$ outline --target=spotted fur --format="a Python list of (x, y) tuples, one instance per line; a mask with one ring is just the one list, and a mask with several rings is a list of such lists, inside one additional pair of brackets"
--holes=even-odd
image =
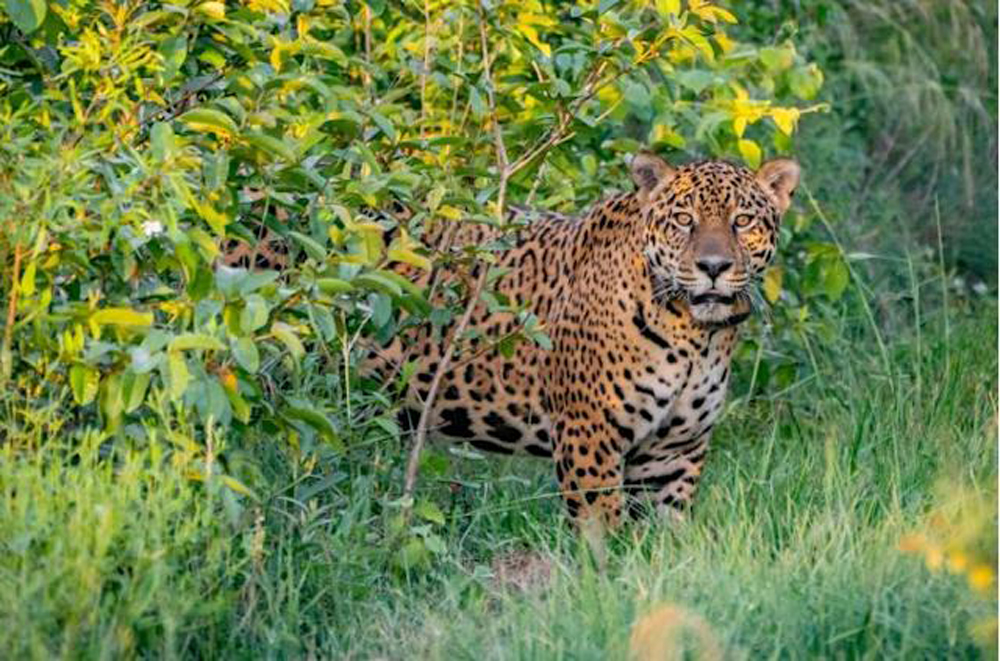
[[(470, 325), (480, 334), (446, 372), (432, 418), (435, 435), (506, 455), (516, 452), (551, 458), (569, 514), (575, 519), (595, 518), (614, 526), (625, 510), (677, 513), (691, 501), (701, 474), (712, 431), (724, 404), (738, 324), (750, 314), (750, 289), (775, 254), (779, 222), (798, 181), (798, 165), (788, 160), (771, 161), (756, 172), (718, 160), (672, 168), (655, 156), (640, 153), (631, 164), (637, 191), (609, 197), (578, 219), (545, 214), (516, 233), (516, 246), (499, 253), (497, 266), (504, 272), (495, 289), (518, 303), (526, 303), (543, 324), (554, 345), (550, 351), (525, 342), (507, 359), (489, 343), (517, 328), (510, 313), (490, 313), (482, 302), (474, 311)], [(426, 329), (396, 339), (369, 360), (367, 369), (385, 373), (404, 359), (418, 363), (408, 395), (408, 407), (420, 411), (442, 354), (443, 340)], [(486, 243), (499, 237), (496, 229), (478, 225), (452, 225), (452, 238), (443, 229), (431, 233), (430, 242), (457, 246)], [(400, 265), (399, 270), (415, 278), (425, 278)]]

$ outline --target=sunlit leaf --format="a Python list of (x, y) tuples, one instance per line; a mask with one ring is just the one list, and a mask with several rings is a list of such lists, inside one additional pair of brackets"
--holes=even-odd
[(70, 369), (70, 384), (74, 399), (77, 404), (82, 406), (92, 402), (98, 391), (100, 375), (96, 369), (88, 366), (77, 364)]
[(196, 108), (188, 111), (179, 117), (180, 121), (196, 132), (211, 132), (223, 137), (230, 137), (238, 133), (238, 128), (232, 118), (223, 112), (209, 108)]
[(184, 333), (173, 338), (168, 345), (170, 352), (176, 352), (195, 349), (201, 350), (220, 351), (224, 349), (225, 345), (219, 340), (209, 335), (198, 333)]
[(746, 162), (751, 168), (755, 169), (760, 166), (762, 158), (762, 153), (760, 147), (755, 141), (747, 139), (740, 139), (738, 142), (738, 148), (741, 155)]
[(146, 327), (151, 325), (154, 320), (154, 315), (150, 312), (143, 313), (127, 308), (105, 308), (95, 311), (90, 317), (90, 322), (99, 325), (135, 326), (140, 327)]
[(25, 34), (31, 33), (40, 27), (47, 14), (47, 4), (45, 0), (5, 0), (5, 7), (8, 15), (13, 23)]

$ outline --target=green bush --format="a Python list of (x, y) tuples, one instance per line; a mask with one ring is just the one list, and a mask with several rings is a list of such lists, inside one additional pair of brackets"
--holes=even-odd
[[(434, 301), (386, 268), (395, 261), (426, 268), (438, 263), (490, 261), (488, 248), (439, 255), (419, 241), (429, 223), (504, 223), (509, 200), (576, 213), (610, 189), (629, 187), (624, 158), (646, 144), (681, 159), (711, 154), (758, 164), (766, 152), (789, 153), (800, 116), (823, 107), (813, 102), (824, 76), (788, 42), (759, 45), (734, 41), (725, 30), (737, 17), (707, 2), (465, 3), (420, 6), (273, 0), (241, 3), (8, 2), (0, 64), (0, 214), (8, 219), (0, 246), (9, 314), (3, 330), (2, 377), (38, 406), (64, 406), (76, 423), (141, 441), (146, 424), (172, 425), (152, 412), (200, 421), (202, 429), (256, 426), (303, 442), (342, 445), (341, 432), (358, 409), (370, 414), (372, 400), (353, 387), (352, 362), (367, 338), (384, 339), (415, 323), (449, 324), (469, 292), (453, 291)], [(794, 214), (782, 234), (790, 258), (765, 278), (767, 300), (788, 299), (774, 319), (782, 357), (775, 369), (790, 383), (815, 325), (809, 308), (840, 298), (850, 278), (844, 256), (833, 244), (796, 241), (803, 226)], [(234, 240), (253, 247), (274, 235), (294, 253), (288, 269), (281, 272), (227, 267), (219, 258)], [(323, 398), (312, 397), (302, 380), (318, 370), (343, 376)], [(753, 374), (768, 377), (770, 363), (757, 352)], [(204, 445), (202, 436), (177, 443)]]

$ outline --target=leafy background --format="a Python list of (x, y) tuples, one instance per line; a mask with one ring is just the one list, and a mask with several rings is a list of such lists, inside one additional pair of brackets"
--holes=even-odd
[[(750, 324), (738, 359), (731, 416), (765, 436), (784, 407), (821, 416), (814, 402), (831, 397), (849, 410), (866, 389), (891, 384), (896, 407), (912, 386), (919, 397), (945, 382), (914, 367), (959, 318), (996, 317), (996, 9), (969, 2), (778, 2), (749, 5), (702, 2), (342, 2), (338, 1), (150, 2), (6, 0), (0, 15), (0, 253), (4, 299), (0, 352), (5, 508), (0, 524), (11, 557), (0, 574), (11, 595), (0, 614), (25, 634), (9, 652), (140, 651), (219, 653), (246, 627), (274, 634), (261, 603), (288, 603), (275, 595), (313, 583), (279, 580), (297, 562), (317, 562), (324, 580), (350, 596), (337, 608), (319, 590), (305, 601), (354, 621), (399, 589), (414, 599), (456, 579), (441, 567), (465, 562), (456, 531), (472, 492), (490, 509), (489, 470), (474, 452), (433, 450), (424, 456), (417, 500), (400, 499), (407, 438), (396, 425), (396, 397), (408, 369), (383, 384), (357, 378), (365, 346), (423, 322), (440, 331), (453, 327), (471, 293), (460, 280), (435, 300), (385, 268), (394, 260), (429, 269), (445, 262), (467, 270), (491, 261), (496, 245), (432, 252), (419, 239), (434, 223), (504, 223), (511, 203), (575, 214), (610, 191), (628, 189), (627, 157), (648, 147), (677, 162), (712, 156), (756, 165), (774, 155), (795, 155), (806, 172), (801, 196), (782, 228), (782, 253), (760, 287), (768, 311)], [(253, 638), (264, 649), (347, 651), (360, 644), (345, 631), (330, 642), (313, 633)], [(974, 524), (949, 557), (995, 532), (995, 510), (974, 507), (980, 488), (951, 509)], [(915, 532), (904, 547), (930, 556), (949, 544)], [(284, 547), (281, 520), (301, 520), (302, 547)], [(524, 487), (555, 508), (544, 469)], [(834, 358), (855, 352), (851, 367), (868, 377), (854, 388)], [(995, 387), (995, 353), (968, 363)], [(929, 494), (899, 521), (909, 531), (936, 496)], [(529, 315), (513, 341), (545, 341)], [(92, 507), (67, 510), (59, 496), (71, 490)], [(38, 574), (43, 559), (66, 570), (49, 583)], [(995, 483), (995, 460), (977, 473), (973, 485)], [(995, 422), (996, 397), (972, 398)], [(226, 256), (273, 257), (252, 269)], [(151, 492), (156, 515), (130, 509)], [(994, 552), (961, 568), (996, 568)], [(124, 512), (155, 521), (139, 534)], [(168, 579), (185, 586), (160, 602)], [(481, 292), (497, 309), (510, 305), (488, 291)], [(524, 538), (520, 523), (496, 532)], [(203, 615), (211, 634), (194, 643)]]

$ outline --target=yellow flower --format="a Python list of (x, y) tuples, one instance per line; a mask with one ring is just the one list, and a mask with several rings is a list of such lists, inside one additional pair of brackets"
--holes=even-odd
[(943, 566), (944, 555), (941, 550), (933, 546), (927, 547), (925, 558), (925, 563), (928, 568), (933, 571), (939, 570)]
[(948, 569), (953, 573), (961, 573), (968, 567), (968, 559), (964, 552), (959, 551), (955, 551), (948, 554)]
[(983, 564), (974, 565), (968, 575), (968, 581), (971, 587), (976, 590), (982, 592), (987, 592), (994, 581), (994, 574), (993, 570), (990, 566)]

